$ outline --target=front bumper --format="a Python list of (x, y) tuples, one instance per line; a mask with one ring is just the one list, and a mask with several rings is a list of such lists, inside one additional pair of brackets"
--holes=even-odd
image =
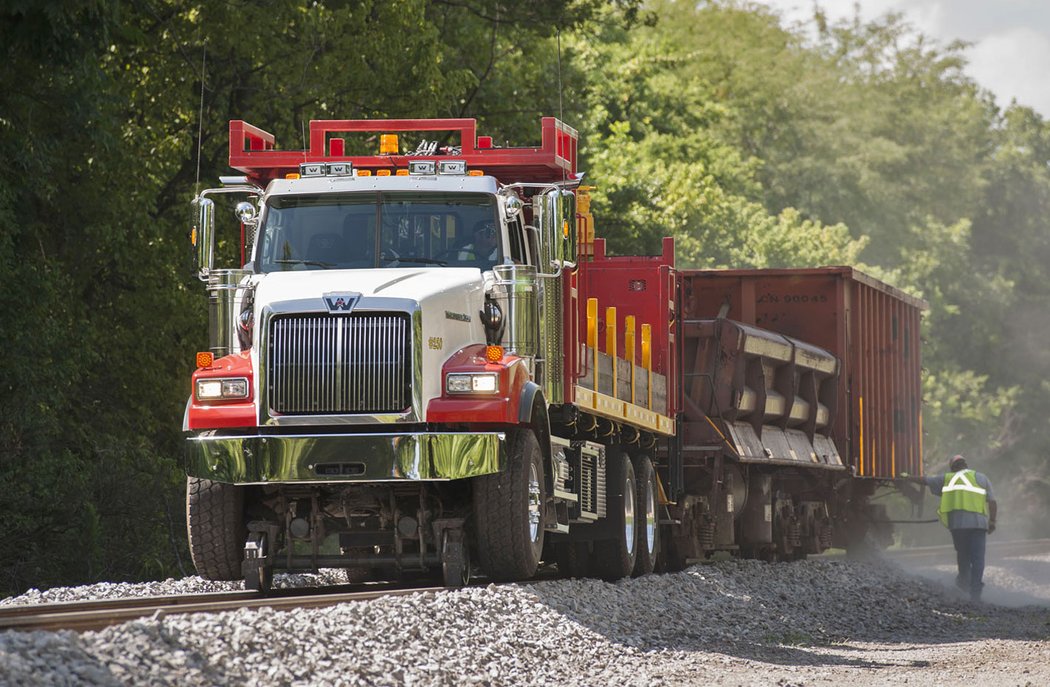
[(189, 437), (186, 448), (186, 468), (188, 476), (235, 484), (358, 482), (413, 480), (445, 480), (460, 479), (499, 472), (506, 463), (506, 434), (497, 432), (479, 433), (455, 433), (364, 434), (222, 435), (207, 433)]

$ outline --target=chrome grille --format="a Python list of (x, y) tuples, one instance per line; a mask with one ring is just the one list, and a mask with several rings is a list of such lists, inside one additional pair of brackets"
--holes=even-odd
[(356, 313), (349, 315), (314, 314), (295, 316), (275, 316), (270, 322), (269, 353), (266, 364), (269, 408), (273, 412), (292, 415), (300, 414), (381, 413), (400, 412), (409, 407), (411, 371), (409, 320), (407, 315), (390, 313)]

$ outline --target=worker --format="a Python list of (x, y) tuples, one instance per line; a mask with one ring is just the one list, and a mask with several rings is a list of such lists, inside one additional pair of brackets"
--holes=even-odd
[(484, 220), (477, 223), (473, 232), (473, 242), (460, 247), (457, 259), (461, 261), (488, 261), (493, 262), (498, 259), (499, 249), (498, 235), (494, 221), (490, 220)]
[(986, 536), (996, 529), (997, 506), (990, 481), (984, 474), (968, 468), (966, 460), (962, 455), (956, 455), (950, 460), (947, 472), (921, 478), (933, 494), (941, 497), (938, 513), (941, 521), (950, 531), (957, 556), (958, 575), (955, 582), (959, 588), (969, 592), (972, 600), (979, 601), (981, 596), (985, 563)]

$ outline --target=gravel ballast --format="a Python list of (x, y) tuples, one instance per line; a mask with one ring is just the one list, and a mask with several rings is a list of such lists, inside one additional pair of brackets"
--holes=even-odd
[[(556, 580), (527, 585), (484, 586), (351, 603), (329, 608), (277, 612), (269, 609), (143, 619), (97, 632), (0, 632), (0, 685), (691, 685), (859, 685), (1050, 684), (1050, 556), (1013, 559), (991, 565), (986, 575), (988, 603), (973, 604), (950, 586), (954, 574), (949, 565), (908, 572), (895, 563), (824, 559), (785, 564), (733, 561), (695, 566), (682, 573), (648, 576), (612, 584), (594, 580)], [(94, 585), (29, 593), (1, 601), (3, 605), (238, 589), (240, 584), (219, 584), (188, 578), (140, 585)], [(283, 586), (339, 581), (311, 576), (278, 577)]]

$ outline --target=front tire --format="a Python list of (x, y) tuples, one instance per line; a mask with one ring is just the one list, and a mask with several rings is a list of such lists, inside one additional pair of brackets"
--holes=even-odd
[(187, 528), (191, 557), (198, 572), (203, 578), (214, 581), (229, 581), (242, 579), (241, 565), (246, 534), (243, 507), (243, 488), (235, 485), (192, 477), (187, 477)]
[(475, 478), (473, 486), (473, 503), (478, 559), (490, 578), (497, 581), (511, 581), (527, 579), (535, 574), (543, 552), (546, 500), (543, 457), (536, 437), (530, 429), (511, 432), (508, 450), (508, 465), (504, 471)]

